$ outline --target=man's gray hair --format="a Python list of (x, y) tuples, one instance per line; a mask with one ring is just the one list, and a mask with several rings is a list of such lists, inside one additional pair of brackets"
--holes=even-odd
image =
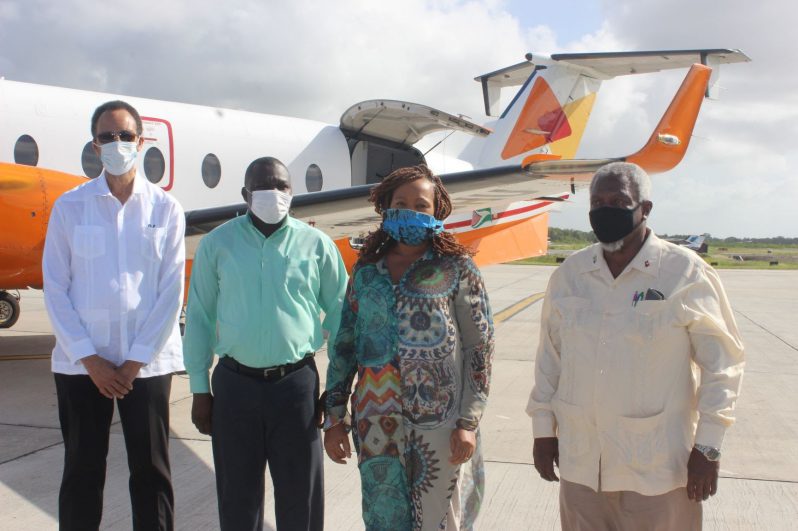
[(594, 187), (597, 182), (606, 177), (611, 176), (628, 179), (637, 202), (647, 201), (651, 201), (651, 180), (647, 173), (640, 167), (634, 163), (622, 162), (614, 162), (605, 165), (598, 169), (591, 181), (590, 189), (592, 193)]

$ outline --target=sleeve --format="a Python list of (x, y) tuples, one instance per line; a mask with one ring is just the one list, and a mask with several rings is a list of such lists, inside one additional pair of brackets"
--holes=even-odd
[(329, 334), (328, 351), (331, 350), (332, 338), (336, 337), (338, 328), (341, 318), (341, 311), (344, 298), (347, 288), (348, 275), (343, 260), (337, 247), (333, 241), (327, 238), (324, 242), (324, 258), (321, 265), (320, 278), (320, 305), (325, 315), (322, 326)]
[(186, 315), (186, 324), (183, 345), (184, 364), (189, 377), (190, 392), (195, 393), (210, 393), (209, 371), (213, 360), (213, 350), (216, 343), (217, 309), (219, 286), (215, 257), (210, 239), (206, 236), (200, 242), (194, 259), (190, 277), (189, 292)]
[(455, 312), (460, 335), (463, 370), (462, 396), (457, 427), (472, 431), (476, 429), (486, 406), (489, 389), (494, 349), (494, 329), (491, 311), (486, 289), (481, 274), (472, 260), (468, 258), (463, 265), (461, 273), (460, 284), (455, 301)]
[(693, 350), (693, 359), (700, 369), (700, 383), (697, 391), (699, 418), (695, 443), (720, 449), (726, 429), (735, 422), (734, 409), (741, 385), (744, 365), (744, 347), (728, 300), (717, 273), (709, 267), (703, 271), (702, 278), (688, 289), (682, 303), (687, 319), (687, 328)]
[(45, 306), (57, 341), (73, 364), (77, 364), (83, 358), (95, 354), (96, 350), (69, 296), (71, 281), (71, 235), (66, 226), (60, 201), (56, 201), (49, 219), (42, 261), (43, 285)]
[(159, 267), (156, 298), (153, 306), (131, 347), (126, 358), (147, 365), (163, 348), (173, 331), (176, 323), (179, 319), (180, 309), (182, 305), (185, 276), (185, 216), (181, 207), (175, 202), (172, 206), (168, 221), (163, 257)]
[(556, 419), (551, 406), (551, 400), (558, 388), (561, 369), (560, 315), (555, 309), (553, 312), (552, 295), (555, 291), (554, 287), (559, 275), (556, 271), (551, 277), (543, 303), (540, 328), (540, 335), (535, 364), (535, 383), (531, 392), (526, 410), (527, 414), (532, 418), (533, 434), (535, 438), (556, 437)]
[(340, 322), (335, 335), (330, 336), (328, 351), (329, 362), (325, 384), (326, 393), (325, 408), (327, 416), (333, 425), (342, 421), (350, 423), (347, 407), (354, 377), (357, 370), (357, 364), (355, 342), (355, 333), (357, 318), (357, 303), (354, 282), (356, 272), (354, 270), (347, 287), (340, 316)]

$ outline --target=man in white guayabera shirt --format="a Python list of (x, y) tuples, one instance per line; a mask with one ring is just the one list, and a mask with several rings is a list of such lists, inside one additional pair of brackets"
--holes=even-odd
[(105, 168), (100, 176), (62, 195), (55, 203), (50, 217), (43, 258), (44, 293), (46, 306), (57, 339), (52, 359), (65, 452), (64, 470), (59, 499), (59, 521), (61, 530), (96, 530), (100, 526), (110, 426), (116, 399), (125, 440), (130, 474), (133, 530), (164, 530), (173, 528), (173, 497), (168, 451), (169, 413), (168, 409), (172, 372), (184, 369), (178, 320), (183, 294), (185, 253), (184, 244), (185, 218), (180, 204), (136, 171), (136, 160), (143, 146), (141, 117), (132, 106), (117, 100), (99, 106), (90, 120), (94, 147)]
[(611, 163), (594, 174), (590, 189), (590, 221), (599, 243), (573, 254), (552, 274), (542, 312), (540, 342), (536, 358), (535, 381), (527, 409), (533, 420), (535, 466), (543, 480), (558, 481), (553, 465), (559, 466), (561, 523), (565, 530), (693, 530), (702, 528), (702, 502), (716, 493), (721, 445), (726, 428), (734, 422), (733, 412), (743, 373), (743, 346), (731, 309), (717, 273), (694, 252), (661, 240), (645, 225), (651, 211), (650, 180), (642, 169), (631, 163)]

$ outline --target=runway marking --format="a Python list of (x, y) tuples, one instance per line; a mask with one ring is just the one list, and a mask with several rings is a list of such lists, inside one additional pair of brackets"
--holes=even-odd
[(536, 293), (515, 303), (495, 314), (494, 319), (494, 323), (500, 323), (510, 319), (522, 311), (539, 301), (545, 296), (545, 292), (539, 292), (541, 293)]
[(52, 354), (40, 354), (38, 355), (18, 355), (0, 356), (0, 361), (8, 361), (29, 360), (50, 359)]

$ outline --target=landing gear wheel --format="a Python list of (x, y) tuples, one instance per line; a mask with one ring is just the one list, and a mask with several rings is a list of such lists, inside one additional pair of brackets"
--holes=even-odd
[(0, 294), (0, 328), (11, 328), (17, 321), (20, 314), (19, 298), (7, 292), (3, 291)]

